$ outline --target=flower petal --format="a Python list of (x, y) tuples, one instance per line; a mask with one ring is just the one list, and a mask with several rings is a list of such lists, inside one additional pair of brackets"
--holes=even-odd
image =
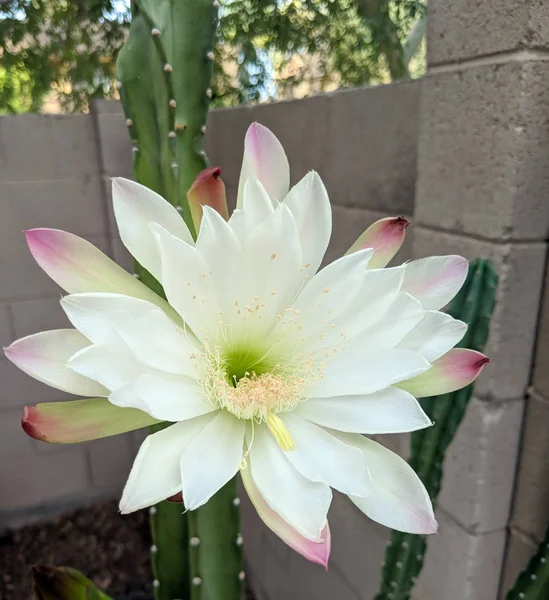
[(346, 432), (370, 434), (383, 434), (407, 432), (415, 431), (430, 426), (432, 422), (412, 395), (402, 390), (393, 387), (389, 387), (372, 394), (359, 396), (343, 396), (327, 398), (313, 398), (299, 404), (295, 412), (305, 419), (319, 425)]
[(90, 345), (89, 341), (78, 331), (71, 329), (64, 329), (44, 332), (28, 336), (14, 342), (4, 350), (6, 357), (28, 375), (52, 387), (70, 393), (87, 396), (89, 395), (108, 396), (108, 390), (98, 383), (70, 369), (68, 363), (71, 356)]
[(196, 248), (172, 235), (168, 231), (157, 225), (152, 225), (151, 229), (155, 234), (162, 258), (162, 280), (165, 292), (170, 303), (177, 311), (199, 339), (203, 340), (207, 337), (213, 337), (217, 330), (219, 318), (217, 300), (209, 267), (203, 256)]
[(324, 398), (335, 396), (370, 394), (402, 381), (407, 380), (428, 370), (431, 366), (422, 356), (415, 352), (398, 348), (394, 348), (375, 353), (375, 352), (366, 357), (360, 351), (354, 352), (342, 351), (334, 357), (324, 369), (323, 378), (317, 380), (315, 387), (310, 392), (312, 397)]
[(219, 411), (215, 416), (192, 441), (185, 450), (181, 458), (182, 493), (185, 506), (188, 510), (193, 510), (203, 505), (224, 485), (238, 472), (244, 452), (243, 447), (246, 424), (245, 420), (238, 419), (226, 411)]
[(383, 268), (389, 263), (399, 250), (405, 238), (405, 229), (409, 225), (409, 221), (402, 217), (388, 217), (377, 221), (365, 230), (347, 252), (349, 254), (365, 248), (373, 248), (375, 252), (373, 257), (369, 264), (369, 268), (374, 269)]
[(455, 319), (444, 313), (436, 311), (426, 311), (422, 319), (398, 344), (400, 348), (405, 348), (419, 352), (425, 359), (431, 362), (437, 359), (456, 345), (463, 337), (467, 329), (467, 325), (461, 321)]
[(322, 483), (312, 482), (299, 473), (290, 462), (287, 456), (280, 448), (265, 426), (256, 424), (254, 440), (250, 450), (249, 467), (253, 478), (261, 494), (269, 506), (273, 510), (294, 529), (307, 539), (316, 542), (321, 542), (323, 538), (323, 533), (327, 523), (327, 514), (332, 498), (330, 487)]
[(327, 192), (321, 179), (316, 172), (310, 172), (290, 190), (284, 201), (294, 216), (300, 235), (303, 257), (303, 265), (308, 275), (312, 276), (318, 270), (327, 248), (330, 239), (332, 226), (332, 217), (331, 208)]
[(440, 395), (458, 390), (472, 383), (478, 376), (489, 360), (483, 353), (468, 349), (457, 348), (450, 351), (434, 362), (429, 370), (415, 377), (399, 382), (396, 387), (407, 391), (417, 398)]
[(435, 256), (412, 261), (406, 263), (406, 271), (402, 289), (417, 298), (423, 305), (425, 309), (438, 310), (447, 304), (455, 296), (462, 286), (467, 275), (468, 263), (464, 257), (454, 255)]
[(69, 293), (96, 292), (107, 292), (118, 293), (146, 300), (160, 307), (169, 314), (174, 312), (165, 301), (139, 281), (128, 273), (89, 242), (75, 235), (59, 230), (42, 228), (25, 231), (30, 251), (41, 268), (61, 287)]
[(188, 334), (157, 307), (145, 301), (118, 294), (71, 294), (61, 300), (62, 306), (74, 326), (96, 343), (111, 342), (119, 336), (140, 361), (152, 368), (183, 375), (195, 376), (201, 373), (199, 361), (190, 358), (198, 351), (198, 346)]
[(216, 408), (204, 395), (201, 388), (196, 381), (186, 377), (173, 376), (158, 372), (154, 374), (143, 374), (133, 381), (115, 391), (109, 396), (109, 401), (118, 406), (137, 408), (160, 420), (174, 422), (187, 420), (216, 410)]
[(25, 407), (22, 420), (22, 427), (28, 435), (36, 439), (53, 443), (67, 444), (97, 439), (143, 428), (160, 422), (141, 411), (129, 408), (120, 408), (113, 405), (106, 398), (92, 398), (88, 399), (62, 402), (44, 403)]
[(283, 148), (279, 141), (269, 129), (257, 123), (253, 123), (249, 128), (246, 135), (243, 162), (239, 182), (237, 204), (237, 208), (242, 208), (244, 187), (245, 183), (251, 176), (255, 176), (260, 180), (270, 197), (274, 200), (282, 201), (289, 189), (289, 164)]
[(189, 420), (180, 422), (170, 426), (147, 437), (142, 444), (136, 457), (120, 501), (120, 510), (123, 515), (155, 504), (177, 494), (182, 490), (180, 463), (182, 454), (191, 443), (203, 430), (213, 418), (213, 414), (208, 414)]
[(160, 257), (155, 239), (149, 227), (150, 222), (159, 224), (173, 235), (192, 245), (192, 237), (184, 221), (175, 208), (157, 193), (142, 185), (124, 178), (114, 178), (112, 183), (113, 205), (115, 215), (122, 242), (136, 259), (159, 280), (161, 275)]
[(220, 167), (209, 167), (198, 174), (187, 194), (190, 209), (195, 230), (198, 232), (201, 224), (203, 211), (203, 206), (208, 206), (215, 210), (224, 220), (229, 221), (229, 216), (226, 198), (225, 183), (220, 179), (221, 171)]
[(110, 391), (120, 388), (141, 375), (146, 369), (130, 352), (126, 345), (122, 341), (102, 344), (95, 344), (87, 347), (73, 355), (69, 361), (69, 367), (76, 372), (98, 382)]
[(295, 443), (295, 448), (286, 454), (289, 460), (298, 471), (309, 480), (327, 484), (343, 493), (364, 496), (369, 494), (370, 478), (367, 467), (361, 452), (356, 448), (341, 441), (320, 427), (308, 421), (293, 413), (288, 412), (279, 414)]
[(390, 528), (409, 533), (425, 534), (436, 533), (437, 525), (428, 493), (420, 479), (409, 465), (402, 458), (375, 442), (359, 435), (348, 434), (343, 437), (349, 443), (353, 442), (364, 454), (372, 479), (372, 490), (370, 496), (363, 498), (352, 496), (350, 498), (356, 506), (370, 518)]
[(304, 537), (279, 516), (275, 511), (271, 509), (261, 494), (253, 479), (249, 468), (245, 468), (240, 471), (245, 489), (258, 514), (267, 526), (289, 546), (310, 561), (323, 566), (327, 568), (331, 547), (331, 539), (329, 527), (327, 523), (321, 535), (322, 541), (318, 542), (314, 542)]

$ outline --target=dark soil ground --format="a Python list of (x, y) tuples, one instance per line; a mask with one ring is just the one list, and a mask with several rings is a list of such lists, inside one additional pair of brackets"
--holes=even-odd
[(30, 600), (32, 596), (29, 571), (33, 564), (68, 566), (81, 570), (99, 587), (117, 600), (152, 600), (152, 575), (149, 560), (150, 537), (147, 510), (123, 516), (118, 513), (117, 502), (108, 502), (78, 510), (49, 523), (31, 525), (9, 532), (0, 538), (0, 600)]

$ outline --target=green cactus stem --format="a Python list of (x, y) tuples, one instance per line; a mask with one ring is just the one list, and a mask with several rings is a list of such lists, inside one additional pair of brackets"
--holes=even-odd
[[(473, 391), (473, 384), (461, 390), (431, 398), (420, 399), (422, 407), (435, 424), (431, 427), (412, 433), (411, 452), (409, 462), (424, 483), (435, 506), (442, 482), (442, 466), (445, 454), (464, 416)], [(452, 302), (448, 311), (450, 315), (467, 323), (468, 330), (459, 346), (482, 351), (488, 338), (490, 319), (494, 309), (497, 278), (494, 267), (490, 261), (478, 258), (470, 266), (466, 281), (461, 291)], [(415, 581), (421, 570), (427, 543), (425, 536), (415, 535), (394, 531), (386, 551), (380, 590), (374, 600), (408, 600)]]
[(544, 538), (537, 551), (530, 560), (526, 568), (520, 575), (506, 596), (506, 600), (547, 600), (549, 597), (549, 527), (548, 527)]

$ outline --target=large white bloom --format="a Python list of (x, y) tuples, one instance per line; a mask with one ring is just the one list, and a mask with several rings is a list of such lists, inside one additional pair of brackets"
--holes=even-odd
[(114, 209), (122, 240), (137, 260), (163, 284), (167, 303), (82, 239), (60, 231), (40, 229), (26, 232), (32, 253), (44, 270), (69, 293), (60, 301), (75, 329), (45, 332), (19, 340), (6, 349), (7, 357), (30, 375), (54, 387), (93, 399), (26, 407), (23, 422), (28, 434), (52, 442), (73, 442), (122, 432), (165, 420), (174, 424), (146, 438), (135, 460), (119, 506), (125, 514), (181, 493), (187, 509), (199, 508), (239, 471), (252, 501), (268, 525), (289, 544), (314, 562), (326, 563), (329, 551), (327, 516), (334, 488), (345, 494), (368, 516), (392, 528), (415, 533), (432, 533), (437, 527), (425, 487), (404, 460), (361, 434), (409, 432), (431, 425), (415, 397), (454, 390), (472, 381), (487, 359), (469, 350), (451, 350), (465, 333), (466, 325), (438, 311), (457, 293), (465, 278), (468, 263), (458, 256), (434, 257), (382, 269), (401, 244), (405, 220), (386, 219), (369, 229), (348, 254), (319, 271), (331, 234), (331, 211), (326, 191), (317, 173), (310, 173), (290, 190), (288, 161), (277, 139), (267, 129), (255, 124), (248, 131), (237, 208), (228, 221), (205, 205), (196, 244), (178, 212), (154, 192), (125, 179), (113, 180)]

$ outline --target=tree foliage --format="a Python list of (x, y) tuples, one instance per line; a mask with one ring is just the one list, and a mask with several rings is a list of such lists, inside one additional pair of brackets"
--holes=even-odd
[[(423, 0), (221, 0), (213, 88), (213, 104), (230, 106), (272, 97), (281, 97), (391, 80), (409, 75), (404, 58), (403, 43), (416, 20), (425, 11)], [(85, 110), (90, 98), (116, 96), (114, 63), (118, 52), (126, 36), (130, 18), (129, 0), (5, 0), (0, 6), (0, 112), (39, 111), (48, 93), (54, 90), (63, 110)]]

